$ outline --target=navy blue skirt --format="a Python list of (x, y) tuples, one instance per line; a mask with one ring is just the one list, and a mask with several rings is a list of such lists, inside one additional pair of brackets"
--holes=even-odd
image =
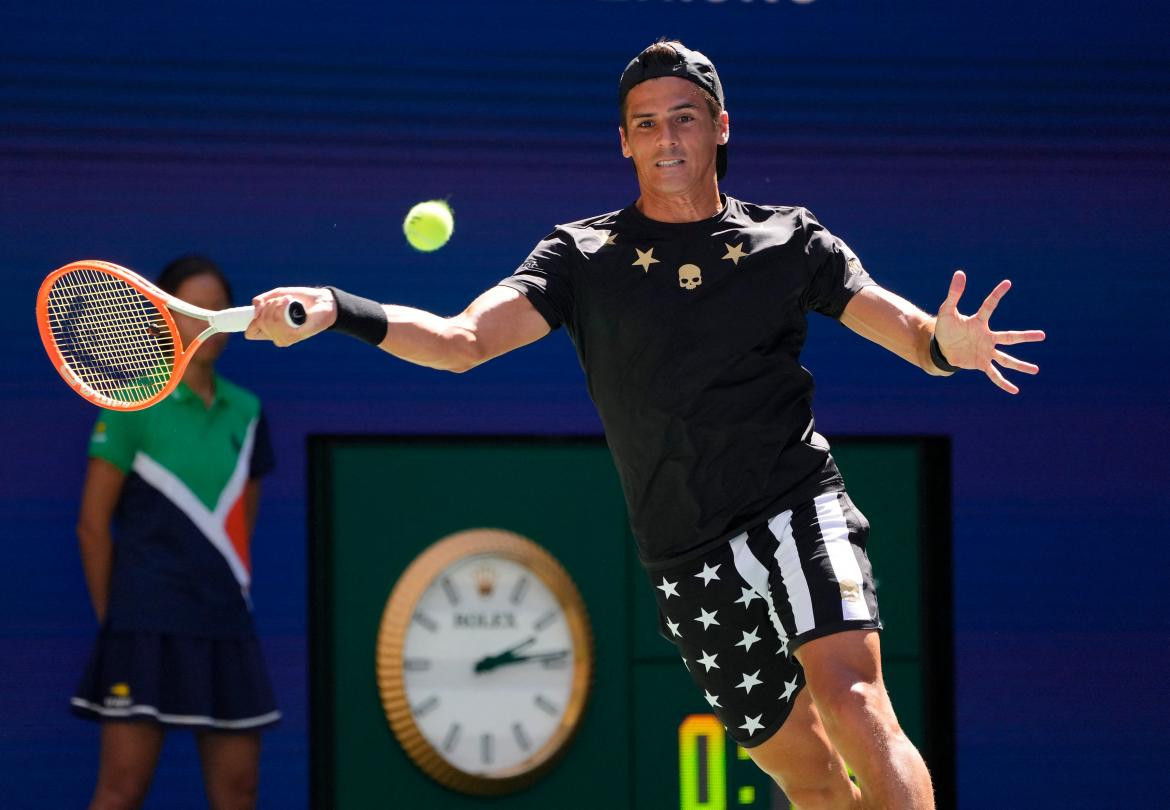
[(145, 632), (111, 632), (103, 630), (96, 642), (80, 684), (71, 702), (74, 713), (96, 720), (145, 720), (171, 727), (215, 729), (229, 731), (256, 730), (276, 723), (280, 718), (257, 638), (204, 639)]

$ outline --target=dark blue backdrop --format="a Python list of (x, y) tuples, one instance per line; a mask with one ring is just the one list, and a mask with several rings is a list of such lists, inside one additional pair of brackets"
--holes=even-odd
[[(3, 126), (0, 130), (0, 328), (8, 352), (0, 379), (3, 555), (0, 637), (0, 794), (6, 807), (69, 807), (83, 804), (96, 769), (96, 730), (65, 711), (94, 630), (72, 532), (92, 410), (67, 391), (43, 356), (31, 317), (36, 286), (47, 271), (79, 257), (105, 258), (152, 274), (179, 251), (202, 250), (219, 260), (245, 294), (283, 283), (335, 283), (375, 297), (451, 313), (513, 268), (551, 224), (621, 207), (636, 196), (632, 173), (617, 151), (615, 96), (617, 74), (631, 55), (660, 34), (678, 35), (716, 60), (734, 125), (727, 192), (757, 202), (805, 204), (853, 246), (878, 280), (932, 310), (957, 265), (971, 276), (968, 310), (1003, 276), (1016, 282), (992, 325), (1048, 330), (1048, 343), (1019, 351), (1044, 369), (1013, 399), (976, 374), (932, 379), (831, 323), (815, 323), (804, 363), (817, 375), (819, 426), (830, 434), (944, 433), (953, 436), (959, 784), (963, 807), (1131, 807), (1159, 805), (1170, 710), (1162, 685), (1170, 669), (1165, 601), (1168, 382), (1162, 340), (1170, 235), (1170, 65), (1163, 42), (1170, 14), (1138, 0), (1092, 5), (1001, 0), (885, 3), (550, 0), (546, 2), (85, 5), (15, 1), (0, 10)], [(307, 797), (304, 439), (309, 432), (598, 432), (568, 341), (561, 333), (459, 378), (391, 362), (355, 343), (329, 337), (285, 351), (238, 341), (224, 358), (223, 371), (253, 387), (268, 403), (281, 466), (268, 483), (255, 550), (257, 616), (287, 721), (265, 739), (263, 806), (302, 807)], [(448, 197), (458, 220), (452, 243), (434, 256), (411, 252), (398, 225), (413, 201)], [(192, 744), (180, 735), (168, 743), (151, 806), (202, 807)]]

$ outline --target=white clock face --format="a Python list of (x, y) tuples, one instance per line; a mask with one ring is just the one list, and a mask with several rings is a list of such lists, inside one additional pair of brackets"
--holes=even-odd
[(404, 688), (415, 724), (436, 752), (453, 766), (467, 773), (489, 776), (507, 773), (535, 755), (557, 732), (569, 703), (573, 682), (575, 653), (562, 605), (539, 577), (515, 560), (491, 553), (466, 557), (438, 573), (417, 602), (402, 648)]

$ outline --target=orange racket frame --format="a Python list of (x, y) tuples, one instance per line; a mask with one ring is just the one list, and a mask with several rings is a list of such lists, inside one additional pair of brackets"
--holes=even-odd
[[(96, 260), (83, 260), (68, 264), (52, 272), (43, 282), (38, 293), (36, 309), (40, 337), (50, 358), (61, 377), (83, 398), (104, 408), (125, 411), (141, 410), (161, 401), (176, 388), (190, 359), (208, 337), (216, 333), (243, 331), (253, 318), (253, 307), (247, 306), (215, 312), (191, 305), (167, 293), (134, 272), (112, 263)], [(150, 328), (157, 329), (164, 324), (173, 341), (169, 377), (161, 386), (144, 398), (133, 400), (118, 399), (96, 389), (75, 370), (59, 346), (53, 331), (53, 314), (50, 298), (55, 286), (62, 277), (80, 271), (105, 274), (123, 282), (150, 302), (157, 309), (163, 324), (149, 324)], [(209, 322), (209, 326), (184, 347), (171, 310)], [(286, 317), (295, 325), (304, 321), (303, 307), (293, 302)]]

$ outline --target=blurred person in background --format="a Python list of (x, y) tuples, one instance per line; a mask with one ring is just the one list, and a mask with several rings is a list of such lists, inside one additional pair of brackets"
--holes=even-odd
[[(257, 797), (261, 730), (280, 719), (254, 627), (249, 591), (251, 572), (249, 543), (257, 514), (261, 477), (271, 470), (275, 460), (258, 397), (215, 373), (215, 363), (226, 344), (226, 334), (212, 336), (191, 360), (177, 389), (157, 406), (134, 412), (102, 411), (92, 433), (78, 526), (82, 563), (100, 632), (71, 706), (76, 714), (101, 722), (99, 773), (90, 808), (138, 808), (146, 796), (167, 730), (181, 728), (195, 731), (209, 805), (215, 808), (253, 808)], [(169, 263), (156, 281), (162, 289), (197, 306), (216, 311), (231, 306), (230, 284), (211, 260), (192, 254)], [(205, 327), (200, 321), (175, 314), (185, 345)]]

